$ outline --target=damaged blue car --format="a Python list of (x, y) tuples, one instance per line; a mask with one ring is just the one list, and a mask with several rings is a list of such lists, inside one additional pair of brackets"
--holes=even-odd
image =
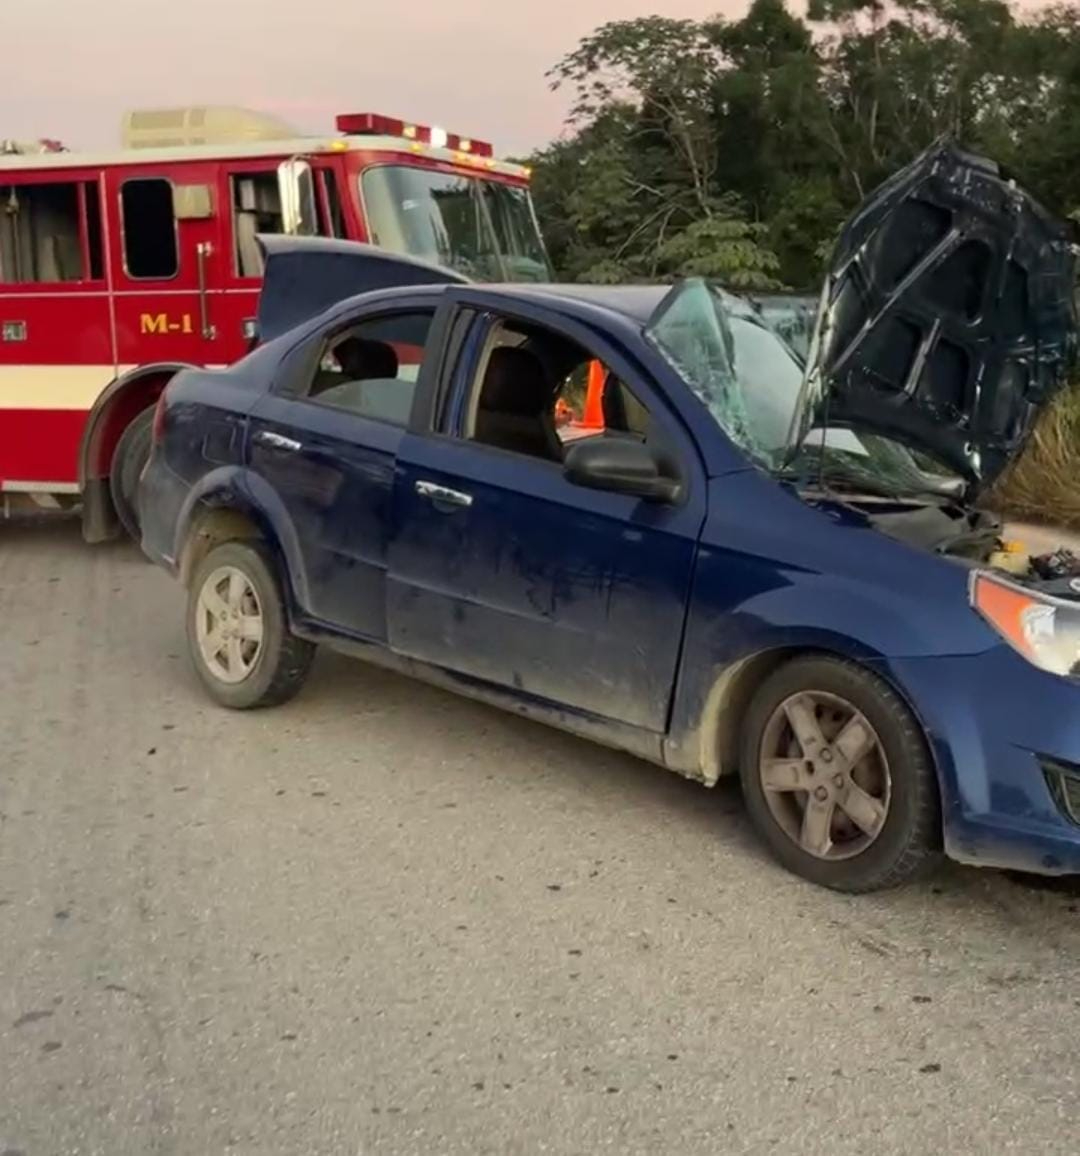
[[(186, 626), (194, 668), (214, 701), (238, 709), (283, 703), (302, 687), (317, 645), (329, 646), (627, 751), (707, 785), (738, 774), (752, 820), (779, 862), (814, 883), (854, 893), (900, 883), (945, 855), (966, 863), (1059, 874), (1080, 869), (1080, 569), (1070, 557), (1032, 558), (1003, 549), (1001, 520), (984, 509), (987, 490), (1019, 451), (1042, 407), (1068, 381), (1077, 352), (1072, 234), (993, 163), (943, 143), (873, 192), (841, 232), (805, 360), (748, 303), (700, 280), (641, 287), (470, 284), (451, 272), (350, 243), (269, 237), (258, 347), (228, 370), (188, 370), (173, 377), (155, 412), (152, 453), (141, 482), (142, 548), (187, 587)], [(585, 429), (559, 418), (579, 405), (584, 374), (603, 366), (602, 424)]]

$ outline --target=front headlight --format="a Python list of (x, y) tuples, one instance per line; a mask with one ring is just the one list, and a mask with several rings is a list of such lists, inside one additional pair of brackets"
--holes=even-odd
[(1080, 677), (1080, 603), (1057, 599), (1009, 582), (996, 575), (975, 571), (970, 586), (970, 603), (994, 629), (1017, 651), (1040, 669), (1063, 676)]

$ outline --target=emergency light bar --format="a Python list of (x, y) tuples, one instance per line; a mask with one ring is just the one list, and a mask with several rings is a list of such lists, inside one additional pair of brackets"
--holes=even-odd
[(33, 143), (27, 143), (10, 140), (0, 141), (0, 154), (9, 155), (25, 155), (39, 153), (56, 153), (68, 151), (62, 143), (52, 139), (43, 138)]
[(384, 135), (404, 138), (414, 142), (437, 148), (444, 148), (481, 157), (490, 158), (494, 156), (493, 145), (487, 142), (448, 133), (441, 129), (412, 123), (375, 113), (339, 114), (336, 119), (336, 130), (345, 135)]

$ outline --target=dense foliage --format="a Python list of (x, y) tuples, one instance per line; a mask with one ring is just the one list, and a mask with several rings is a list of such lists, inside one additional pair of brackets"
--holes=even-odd
[(1009, 165), (1051, 208), (1068, 213), (1080, 206), (1080, 8), (1064, 4), (1027, 13), (1003, 0), (810, 0), (806, 19), (789, 12), (781, 0), (754, 0), (743, 19), (698, 21), (648, 17), (604, 24), (552, 69), (551, 82), (573, 94), (568, 134), (533, 157), (535, 196), (553, 260), (564, 277), (609, 281), (701, 272), (740, 287), (817, 289), (823, 258), (840, 223), (867, 191), (945, 132)]
[[(1007, 166), (1055, 212), (1080, 216), (1080, 7), (1065, 2), (1036, 10), (997, 0), (809, 0), (805, 19), (790, 12), (781, 0), (754, 0), (743, 19), (698, 21), (651, 17), (618, 21), (600, 27), (552, 69), (551, 82), (574, 97), (566, 135), (531, 158), (538, 209), (557, 271), (567, 278), (613, 282), (702, 273), (741, 289), (816, 292), (833, 238), (846, 215), (881, 181), (945, 133)], [(996, 493), (997, 504), (1018, 515), (1080, 526), (1075, 478), (1080, 464), (1080, 390), (1077, 386), (1046, 414), (1022, 459)]]

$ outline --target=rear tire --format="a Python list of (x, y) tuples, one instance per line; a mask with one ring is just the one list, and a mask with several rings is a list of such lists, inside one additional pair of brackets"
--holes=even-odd
[(922, 728), (896, 692), (872, 672), (854, 663), (829, 657), (809, 656), (795, 659), (776, 670), (759, 689), (746, 713), (739, 770), (750, 818), (777, 859), (791, 871), (819, 885), (850, 893), (868, 892), (900, 885), (938, 863), (941, 821), (936, 774)]
[(282, 595), (269, 552), (260, 541), (232, 541), (212, 549), (196, 570), (190, 586), (187, 613), (187, 635), (192, 662), (205, 688), (216, 702), (231, 709), (253, 709), (279, 705), (295, 696), (306, 680), (314, 655), (314, 645), (289, 633)]
[(152, 438), (153, 406), (142, 412), (128, 425), (117, 444), (110, 470), (110, 495), (118, 517), (126, 533), (138, 544), (141, 540), (141, 523), (138, 505), (138, 489), (140, 476), (150, 454)]

